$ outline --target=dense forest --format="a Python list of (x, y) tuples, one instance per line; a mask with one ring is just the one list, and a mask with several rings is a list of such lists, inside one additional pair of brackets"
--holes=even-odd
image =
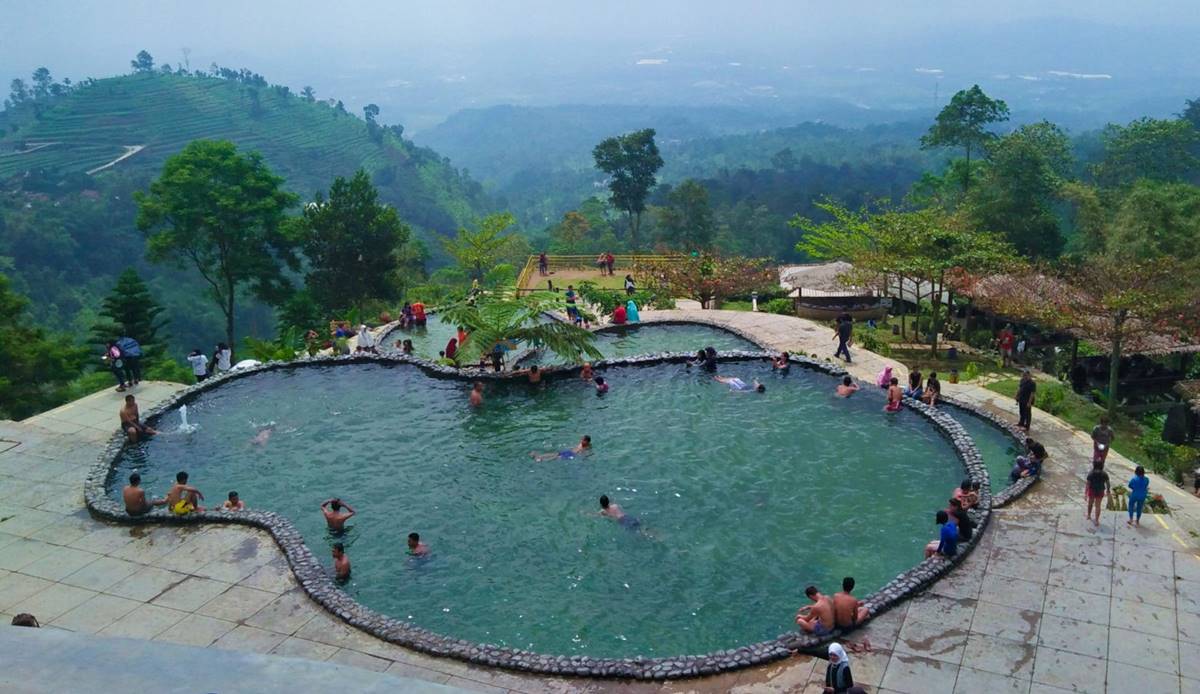
[[(335, 99), (318, 100), (310, 87), (295, 93), (248, 70), (172, 71), (142, 52), (129, 75), (74, 84), (56, 82), (44, 67), (32, 75), (32, 87), (14, 79), (0, 124), (0, 288), (14, 342), (3, 349), (19, 356), (22, 342), (46, 340), (45, 358), (72, 364), (130, 314), (121, 296), (139, 295), (157, 318), (143, 328), (166, 369), (189, 350), (244, 337), (264, 353), (292, 350), (298, 335), (332, 317), (375, 315), (415, 296), (431, 304), (463, 293), (473, 279), (496, 287), (511, 281), (524, 257), (536, 249), (572, 255), (652, 249), (801, 261), (812, 258), (811, 230), (850, 211), (941, 211), (966, 228), (993, 235), (1029, 260), (1095, 252), (1114, 238), (1156, 239), (1156, 252), (1191, 253), (1200, 209), (1200, 103), (1188, 101), (1177, 118), (1140, 120), (1073, 135), (1050, 122), (1020, 123), (1004, 103), (975, 88), (962, 91), (931, 121), (844, 128), (818, 122), (774, 128), (778, 114), (754, 116), (741, 111), (586, 108), (485, 110), (450, 119), (437, 137), (475, 166), (469, 168), (405, 139), (401, 125), (383, 126), (373, 104), (357, 118)], [(93, 383), (86, 381), (41, 394), (50, 403)], [(13, 368), (37, 373), (44, 368), (12, 356)], [(479, 171), (486, 188), (467, 169)]]
[[(73, 84), (55, 82), (48, 70), (35, 72), (30, 85), (15, 80), (0, 119), (0, 270), (11, 278), (14, 290), (31, 298), (30, 314), (37, 323), (82, 337), (96, 319), (100, 301), (125, 267), (136, 267), (166, 307), (172, 351), (179, 356), (194, 346), (208, 346), (219, 332), (220, 320), (203, 300), (205, 286), (195, 274), (152, 265), (145, 260), (145, 236), (135, 228), (134, 192), (144, 190), (170, 157), (194, 139), (223, 139), (259, 153), (285, 180), (285, 187), (307, 200), (338, 177), (363, 169), (378, 188), (381, 199), (394, 207), (415, 230), (412, 253), (420, 257), (444, 255), (436, 239), (489, 211), (493, 205), (477, 183), (453, 169), (440, 154), (403, 138), (403, 128), (378, 125), (378, 111), (369, 109), (362, 118), (347, 113), (337, 100), (320, 100), (308, 89), (297, 94), (252, 72), (212, 66), (209, 70), (166, 72), (149, 62), (128, 75)], [(275, 328), (271, 309), (255, 301), (241, 319), (247, 332), (268, 337)], [(104, 169), (132, 146), (142, 147), (136, 153)]]

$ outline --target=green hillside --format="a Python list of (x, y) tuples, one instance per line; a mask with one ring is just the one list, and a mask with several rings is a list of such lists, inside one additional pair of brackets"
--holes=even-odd
[[(30, 315), (37, 324), (69, 332), (82, 341), (95, 319), (100, 302), (124, 267), (135, 267), (167, 310), (169, 341), (173, 354), (214, 343), (221, 331), (222, 320), (207, 298), (205, 284), (194, 271), (146, 263), (144, 236), (134, 227), (137, 210), (132, 196), (158, 176), (165, 160), (195, 138), (230, 139), (243, 150), (257, 150), (290, 189), (308, 201), (317, 190), (327, 191), (335, 176), (351, 176), (359, 167), (369, 171), (383, 202), (393, 205), (436, 259), (442, 248), (433, 239), (492, 210), (480, 186), (452, 167), (440, 154), (399, 137), (400, 129), (370, 124), (323, 101), (310, 101), (254, 76), (254, 85), (242, 80), (154, 73), (107, 78), (78, 85), (65, 94), (26, 100), (0, 112), (0, 272), (10, 277), (14, 290), (30, 298)], [(247, 299), (237, 327), (242, 334), (270, 336), (275, 322), (270, 308)], [(126, 158), (112, 163), (136, 146), (142, 148)]]
[(135, 154), (94, 175), (99, 178), (110, 172), (158, 171), (165, 159), (194, 139), (229, 139), (243, 149), (259, 150), (270, 166), (287, 180), (288, 187), (308, 199), (314, 191), (326, 189), (336, 175), (348, 176), (361, 166), (371, 174), (384, 200), (396, 206), (403, 219), (425, 230), (445, 233), (486, 210), (487, 204), (479, 186), (457, 172), (437, 153), (402, 139), (385, 128), (369, 127), (367, 123), (322, 101), (310, 102), (282, 87), (250, 85), (227, 79), (154, 73), (122, 76), (94, 81), (48, 103), (24, 103), (0, 114), (0, 181), (33, 170), (49, 170), (59, 174), (86, 173), (118, 159), (130, 147), (144, 147)]

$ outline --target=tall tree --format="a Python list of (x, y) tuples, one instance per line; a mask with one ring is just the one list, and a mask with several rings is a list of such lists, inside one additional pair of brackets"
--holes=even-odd
[(565, 213), (560, 223), (551, 229), (551, 249), (552, 253), (569, 255), (584, 253), (591, 249), (586, 245), (591, 228), (589, 220), (580, 212), (572, 210)]
[(966, 168), (963, 184), (964, 192), (970, 189), (970, 168), (972, 152), (979, 151), (996, 135), (985, 129), (991, 124), (1008, 120), (1010, 111), (1003, 100), (989, 98), (977, 84), (968, 89), (957, 92), (937, 116), (934, 124), (921, 139), (922, 148), (951, 147), (961, 147), (965, 150)]
[(699, 302), (703, 308), (711, 308), (730, 296), (743, 295), (778, 287), (778, 277), (768, 259), (721, 256), (708, 251), (689, 255), (665, 256), (658, 259), (640, 262), (633, 269), (633, 273), (644, 287), (655, 290), (671, 292), (668, 296), (685, 296)]
[(44, 67), (38, 67), (32, 74), (32, 79), (34, 86), (34, 93), (37, 98), (45, 98), (49, 96), (53, 79), (48, 68)]
[(369, 123), (375, 123), (375, 121), (380, 112), (380, 108), (375, 104), (372, 103), (367, 105), (363, 108), (365, 120)]
[(1107, 240), (1108, 252), (1125, 253), (1144, 260), (1162, 256), (1168, 256), (1186, 262), (1200, 262), (1200, 187), (1182, 183), (1166, 183), (1142, 179), (1134, 184), (1120, 201), (1113, 218)]
[(301, 90), (301, 95), (304, 100), (310, 103), (315, 102), (315, 93), (312, 87), (307, 85)]
[(369, 299), (393, 300), (397, 297), (401, 247), (409, 240), (410, 230), (400, 219), (395, 209), (378, 201), (378, 192), (365, 171), (360, 169), (349, 181), (339, 176), (333, 181), (327, 201), (321, 194), (304, 207), (303, 214), (294, 220), (294, 235), (300, 239), (309, 263), (309, 270), (305, 277), (306, 285), (315, 300), (328, 311), (359, 308)]
[(152, 359), (160, 354), (164, 337), (160, 332), (167, 322), (161, 315), (166, 310), (152, 296), (147, 286), (133, 268), (127, 268), (118, 276), (117, 281), (111, 292), (102, 301), (99, 313), (101, 319), (91, 326), (93, 343), (102, 344), (121, 336), (129, 336), (138, 341), (147, 357)]
[(709, 203), (709, 195), (707, 189), (695, 179), (686, 179), (667, 194), (666, 206), (658, 208), (658, 219), (660, 230), (660, 238), (673, 248), (680, 250), (687, 250), (710, 247), (715, 230), (714, 216)]
[(1186, 181), (1200, 169), (1200, 161), (1194, 152), (1200, 140), (1200, 134), (1188, 120), (1166, 120), (1143, 118), (1124, 126), (1111, 124), (1103, 131), (1104, 159), (1092, 169), (1096, 179), (1102, 186), (1115, 187), (1128, 185), (1141, 178), (1170, 182)]
[(1059, 229), (1059, 217), (1055, 208), (1063, 183), (1070, 174), (1073, 165), (1069, 141), (1065, 133), (1052, 123), (1045, 121), (1024, 126), (988, 144), (989, 162), (980, 180), (967, 199), (968, 215), (979, 228), (1001, 233), (1023, 254), (1042, 257), (1056, 257), (1062, 248), (1063, 239)]
[(148, 237), (148, 255), (151, 261), (195, 268), (210, 288), (210, 295), (226, 319), (226, 343), (233, 349), (236, 300), (239, 292), (246, 289), (263, 300), (279, 303), (291, 288), (283, 267), (298, 271), (299, 263), (295, 251), (296, 241), (280, 231), (286, 210), (295, 203), (296, 196), (281, 189), (283, 179), (271, 172), (258, 153), (241, 154), (232, 142), (197, 140), (166, 160), (161, 176), (151, 184), (148, 192), (134, 195), (139, 206), (137, 225)]
[(14, 78), (10, 83), (10, 100), (13, 105), (18, 104), (27, 100), (30, 96), (28, 88), (24, 81), (19, 78)]
[(473, 231), (464, 227), (460, 227), (455, 237), (441, 240), (445, 249), (456, 261), (459, 266), (472, 279), (482, 280), (486, 272), (493, 267), (515, 241), (515, 235), (504, 233), (517, 221), (511, 213), (504, 212), (488, 215), (479, 222), (479, 228)]
[(654, 139), (656, 134), (654, 129), (645, 129), (603, 140), (592, 151), (597, 168), (609, 175), (610, 198), (613, 205), (627, 214), (630, 232), (630, 247), (635, 250), (639, 244), (638, 233), (649, 192), (656, 182), (656, 173), (664, 164)]
[(66, 385), (80, 373), (86, 353), (65, 336), (48, 336), (40, 329), (30, 325), (30, 318), (26, 314), (28, 300), (12, 291), (8, 277), (0, 273), (0, 419), (22, 419), (35, 413), (62, 403), (66, 398)]
[(154, 65), (154, 61), (150, 53), (145, 50), (140, 50), (131, 62), (131, 66), (136, 73), (149, 73), (153, 71)]
[(1200, 132), (1200, 98), (1185, 101), (1185, 110), (1180, 114), (1180, 118), (1190, 123), (1194, 129)]

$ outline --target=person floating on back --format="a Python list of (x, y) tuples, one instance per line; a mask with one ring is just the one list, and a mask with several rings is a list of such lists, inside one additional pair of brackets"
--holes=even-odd
[(206, 509), (199, 505), (199, 501), (204, 499), (203, 494), (197, 489), (187, 484), (190, 475), (185, 471), (179, 471), (176, 476), (176, 482), (171, 488), (165, 498), (166, 505), (170, 511), (176, 515), (184, 516), (194, 512), (202, 512)]
[(557, 458), (565, 460), (569, 460), (588, 453), (591, 451), (591, 437), (588, 435), (584, 435), (576, 446), (570, 449), (561, 450), (556, 452), (549, 452), (543, 453), (531, 452), (530, 454), (533, 459), (540, 462)]
[(340, 533), (345, 531), (345, 522), (355, 515), (356, 511), (348, 504), (344, 503), (341, 499), (336, 497), (327, 500), (321, 504), (320, 508), (326, 520), (329, 529), (335, 533)]
[(753, 387), (747, 384), (741, 379), (736, 377), (722, 376), (713, 376), (714, 380), (728, 386), (731, 392), (750, 392), (765, 393), (765, 385), (761, 384), (757, 379), (753, 379)]
[(123, 498), (127, 514), (131, 516), (140, 516), (150, 512), (154, 506), (166, 505), (166, 499), (152, 500), (147, 499), (144, 491), (140, 486), (141, 478), (139, 473), (135, 472), (129, 476), (129, 483), (123, 490)]

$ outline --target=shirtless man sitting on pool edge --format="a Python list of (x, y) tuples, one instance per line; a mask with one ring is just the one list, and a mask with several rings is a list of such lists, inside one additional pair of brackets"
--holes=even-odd
[(835, 626), (834, 606), (829, 597), (820, 593), (816, 587), (810, 585), (805, 590), (805, 594), (814, 604), (801, 607), (796, 616), (795, 622), (803, 631), (819, 636), (824, 636), (830, 633)]

